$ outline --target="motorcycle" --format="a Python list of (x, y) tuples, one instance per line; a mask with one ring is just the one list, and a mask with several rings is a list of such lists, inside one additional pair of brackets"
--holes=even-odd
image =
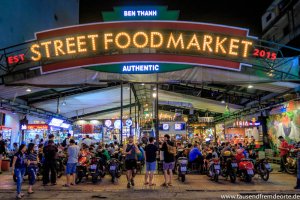
[(98, 157), (95, 157), (91, 159), (91, 163), (89, 167), (89, 174), (90, 174), (92, 179), (92, 183), (96, 184), (98, 181), (98, 177), (100, 177), (100, 181), (105, 175), (105, 166), (102, 159)]
[(220, 166), (220, 162), (219, 158), (212, 158), (209, 162), (208, 168), (208, 172), (207, 174), (211, 179), (212, 180), (216, 182), (218, 182), (219, 177), (221, 168)]
[(265, 181), (268, 181), (270, 172), (272, 171), (270, 164), (267, 161), (267, 159), (260, 159), (262, 160), (257, 160), (257, 161), (254, 166), (255, 172), (256, 173)]
[(83, 178), (84, 177), (88, 178), (88, 163), (89, 165), (88, 159), (86, 155), (82, 155), (79, 159), (78, 162), (76, 174), (76, 184), (82, 183), (81, 182)]
[(56, 166), (57, 178), (61, 178), (62, 176), (65, 172), (65, 164), (67, 164), (63, 162), (65, 162), (65, 157), (58, 157), (60, 158), (56, 159)]
[(112, 183), (116, 183), (118, 179), (121, 175), (122, 172), (120, 162), (118, 159), (114, 158), (112, 158), (108, 163), (108, 167), (109, 175), (110, 173), (112, 180), (111, 178)]
[(285, 170), (286, 168), (287, 173), (292, 174), (296, 174), (297, 172), (297, 153), (295, 153), (292, 149), (289, 153), (289, 155), (287, 157), (285, 165)]
[(234, 183), (236, 182), (237, 172), (238, 165), (235, 159), (231, 157), (223, 157), (222, 166), (222, 168), (221, 175), (227, 179), (229, 177), (231, 182)]
[(254, 166), (252, 161), (253, 160), (244, 158), (242, 159), (241, 160), (238, 165), (239, 167), (239, 174), (241, 177), (241, 178), (247, 182), (251, 182), (252, 180), (253, 175), (254, 177)]
[(179, 157), (177, 160), (176, 168), (177, 170), (176, 169), (178, 176), (178, 180), (182, 180), (180, 181), (185, 182), (185, 176), (187, 173), (188, 159), (185, 157)]

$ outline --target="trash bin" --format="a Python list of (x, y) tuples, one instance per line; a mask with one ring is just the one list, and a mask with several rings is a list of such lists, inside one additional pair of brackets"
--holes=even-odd
[(8, 159), (3, 159), (2, 161), (1, 170), (4, 171), (9, 171), (10, 165), (10, 160)]

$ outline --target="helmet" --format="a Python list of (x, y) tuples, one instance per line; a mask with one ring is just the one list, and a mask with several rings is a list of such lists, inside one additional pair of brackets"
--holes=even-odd
[(231, 151), (224, 151), (223, 154), (223, 156), (231, 156)]

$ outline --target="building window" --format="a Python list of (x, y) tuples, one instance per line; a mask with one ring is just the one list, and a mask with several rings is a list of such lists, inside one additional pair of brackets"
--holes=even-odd
[(272, 14), (270, 12), (266, 18), (266, 22), (267, 22), (272, 18)]

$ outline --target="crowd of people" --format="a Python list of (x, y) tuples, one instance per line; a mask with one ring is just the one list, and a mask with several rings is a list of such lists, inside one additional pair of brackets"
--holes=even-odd
[[(188, 157), (189, 167), (196, 166), (200, 173), (204, 173), (207, 169), (208, 159), (221, 157), (222, 153), (230, 151), (238, 159), (245, 157), (256, 159), (256, 152), (252, 143), (223, 143), (219, 145), (216, 143), (203, 143), (196, 141), (193, 143), (175, 141), (168, 134), (164, 135), (164, 140), (156, 142), (154, 137), (143, 136), (136, 144), (133, 136), (129, 136), (126, 145), (124, 146), (116, 141), (110, 144), (94, 143), (88, 135), (77, 144), (70, 134), (61, 144), (54, 144), (54, 135), (50, 134), (45, 142), (40, 140), (33, 141), (27, 145), (23, 144), (20, 145), (14, 144), (15, 150), (12, 157), (12, 174), (16, 177), (17, 189), (17, 198), (20, 199), (25, 195), (21, 192), (23, 177), (26, 172), (29, 174), (29, 181), (28, 194), (34, 193), (33, 188), (36, 181), (38, 166), (41, 162), (43, 166), (43, 186), (57, 185), (57, 174), (56, 160), (61, 152), (66, 156), (65, 170), (66, 178), (66, 183), (62, 186), (69, 187), (75, 185), (76, 172), (79, 158), (83, 155), (88, 155), (87, 157), (97, 156), (99, 152), (108, 161), (115, 152), (121, 152), (125, 165), (127, 181), (127, 188), (133, 187), (135, 184), (134, 180), (137, 168), (137, 164), (139, 161), (145, 164), (146, 173), (144, 179), (144, 185), (155, 186), (154, 173), (157, 170), (158, 162), (162, 161), (162, 169), (164, 173), (164, 181), (161, 186), (168, 187), (172, 187), (173, 174), (176, 161), (179, 157)], [(286, 144), (283, 138), (278, 138), (281, 142), (280, 153), (283, 162), (287, 151)], [(0, 137), (0, 167), (3, 155), (5, 155), (5, 143)], [(300, 189), (300, 178), (298, 173), (297, 185), (295, 188)]]

